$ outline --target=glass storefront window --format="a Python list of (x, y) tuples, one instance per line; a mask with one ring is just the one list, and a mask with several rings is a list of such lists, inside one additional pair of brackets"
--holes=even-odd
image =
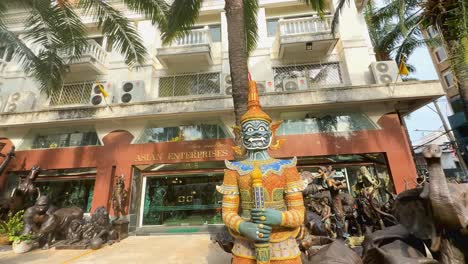
[(160, 142), (174, 142), (185, 141), (200, 140), (217, 139), (228, 138), (227, 134), (222, 126), (218, 124), (199, 124), (195, 125), (190, 125), (170, 127), (154, 127), (150, 126), (145, 129), (142, 135), (136, 143), (147, 143), (151, 142), (155, 143)]
[(71, 147), (90, 146), (101, 145), (96, 131), (95, 131), (94, 127), (64, 127), (62, 128), (54, 128), (36, 129), (32, 129), (25, 138), (23, 143), (20, 148), (21, 150), (36, 149), (59, 148), (67, 147)]
[(60, 208), (76, 206), (84, 210), (84, 212), (90, 212), (93, 195), (95, 180), (93, 179), (85, 179), (81, 180), (75, 180), (53, 181), (45, 181), (37, 182), (36, 185), (40, 189), (41, 193), (48, 196), (52, 204)]
[(223, 172), (217, 172), (215, 173), (209, 172), (201, 174), (161, 176), (152, 176), (146, 178), (146, 185), (144, 190), (143, 225), (161, 225), (176, 226), (214, 224), (222, 224), (221, 207), (222, 195), (216, 191), (216, 185), (221, 185), (223, 180)]
[(285, 113), (282, 119), (284, 120), (278, 131), (278, 135), (308, 134), (319, 133), (326, 133), (343, 132), (363, 130), (370, 130), (378, 128), (365, 114), (361, 113), (331, 114), (325, 115), (318, 113), (317, 114), (311, 113)]
[[(39, 188), (41, 195), (47, 195), (52, 205), (56, 206), (57, 208), (70, 207), (75, 206), (81, 208), (86, 212), (90, 212), (94, 189), (95, 179), (91, 178), (83, 179), (68, 179), (64, 178), (58, 179), (40, 179), (44, 175), (51, 174), (55, 171), (46, 171), (40, 173), (39, 179), (35, 182), (35, 186)], [(17, 187), (20, 179), (20, 175), (28, 175), (28, 172), (21, 172), (17, 173), (10, 173), (8, 176), (7, 187), (1, 192), (1, 198), (5, 200), (9, 200), (13, 189)], [(26, 207), (32, 206), (34, 204), (36, 197), (30, 197), (25, 203)]]

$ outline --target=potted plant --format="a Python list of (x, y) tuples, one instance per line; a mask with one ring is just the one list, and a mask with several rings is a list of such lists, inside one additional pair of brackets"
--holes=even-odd
[(15, 236), (20, 233), (23, 229), (23, 219), (24, 211), (22, 210), (13, 215), (10, 211), (7, 217), (8, 220), (4, 221), (0, 221), (0, 245), (6, 245), (11, 244), (9, 243), (13, 241), (12, 237)]
[(29, 235), (19, 235), (11, 236), (9, 239), (13, 241), (12, 247), (13, 251), (14, 252), (18, 254), (25, 253), (32, 250), (34, 246), (33, 239), (32, 235), (27, 234)]

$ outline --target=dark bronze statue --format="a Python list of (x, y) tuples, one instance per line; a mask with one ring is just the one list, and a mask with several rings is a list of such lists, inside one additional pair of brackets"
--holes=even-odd
[(24, 214), (24, 227), (22, 235), (31, 234), (43, 249), (48, 249), (55, 240), (65, 239), (70, 225), (75, 220), (81, 221), (83, 218), (83, 209), (75, 207), (57, 209), (51, 205), (47, 196), (40, 196), (36, 201), (35, 205), (27, 209)]
[(12, 146), (9, 152), (5, 155), (0, 153), (0, 157), (4, 157), (4, 159), (0, 165), (0, 175), (2, 175), (12, 158), (16, 157), (15, 156), (15, 148), (16, 147)]
[(29, 197), (35, 197), (35, 200), (41, 196), (39, 188), (35, 186), (35, 182), (40, 172), (40, 167), (36, 166), (32, 166), (30, 173), (26, 176), (27, 175), (20, 175), (19, 183), (12, 191), (10, 198), (10, 210), (14, 213), (20, 210), (24, 209), (28, 206), (27, 203)]
[(116, 221), (125, 216), (125, 209), (126, 201), (128, 196), (128, 192), (125, 188), (124, 176), (122, 175), (117, 177), (115, 186), (114, 187), (112, 194), (112, 206), (116, 219)]
[(110, 221), (108, 212), (105, 207), (98, 207), (91, 216), (91, 219), (85, 222), (83, 220), (75, 219), (71, 221), (67, 230), (66, 239), (58, 244), (56, 245), (56, 249), (84, 249), (89, 248), (96, 249), (100, 247), (105, 243), (112, 244), (118, 239), (118, 235)]

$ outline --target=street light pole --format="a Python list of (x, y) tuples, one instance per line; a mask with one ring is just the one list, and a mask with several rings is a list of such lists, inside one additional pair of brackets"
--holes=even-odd
[(445, 132), (449, 139), (453, 144), (453, 147), (455, 152), (457, 156), (462, 170), (464, 174), (466, 174), (468, 170), (468, 168), (466, 164), (460, 151), (458, 143), (455, 138), (441, 111), (437, 101), (434, 101), (433, 103), (435, 107), (436, 111), (440, 118), (444, 128)]

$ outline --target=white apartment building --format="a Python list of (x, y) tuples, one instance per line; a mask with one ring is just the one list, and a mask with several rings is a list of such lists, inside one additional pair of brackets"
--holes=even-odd
[[(43, 169), (38, 181), (41, 187), (58, 186), (64, 190), (78, 190), (83, 208), (88, 211), (101, 205), (107, 206), (114, 176), (124, 174), (131, 194), (128, 212), (131, 217), (131, 227), (142, 232), (149, 228), (163, 232), (182, 226), (208, 227), (220, 223), (219, 203), (214, 186), (222, 180), (223, 159), (233, 159), (231, 148), (233, 135), (230, 128), (234, 121), (230, 84), (227, 27), (223, 0), (206, 1), (196, 24), (188, 35), (167, 46), (162, 45), (158, 28), (142, 16), (128, 12), (120, 1), (108, 1), (133, 19), (149, 52), (147, 64), (131, 71), (125, 64), (121, 55), (113, 50), (91, 20), (83, 18), (87, 23), (89, 39), (93, 44), (80, 61), (70, 63), (65, 83), (59, 92), (48, 98), (40, 94), (33, 79), (23, 73), (7, 51), (0, 48), (0, 142), (3, 146), (2, 154), (13, 145), (17, 148), (17, 158), (0, 178), (0, 187), (6, 193), (16, 182), (17, 176), (37, 164)], [(409, 144), (399, 117), (443, 95), (444, 91), (438, 81), (401, 82), (395, 62), (376, 62), (364, 19), (360, 9), (363, 1), (352, 1), (343, 11), (337, 32), (333, 35), (330, 28), (334, 7), (323, 20), (309, 7), (298, 1), (288, 0), (261, 0), (258, 15), (259, 38), (257, 47), (249, 59), (249, 69), (253, 78), (259, 84), (262, 107), (276, 120), (285, 120), (277, 133), (288, 141), (281, 150), (274, 152), (275, 158), (298, 156), (300, 169), (313, 170), (319, 165), (331, 164), (352, 184), (359, 166), (368, 166), (373, 172), (391, 177), (394, 190), (398, 192), (416, 175)], [(20, 36), (27, 10), (19, 10), (7, 14), (8, 26)], [(109, 95), (105, 100), (95, 86), (96, 81), (102, 83)], [(59, 203), (68, 198), (53, 192), (54, 202)]]

